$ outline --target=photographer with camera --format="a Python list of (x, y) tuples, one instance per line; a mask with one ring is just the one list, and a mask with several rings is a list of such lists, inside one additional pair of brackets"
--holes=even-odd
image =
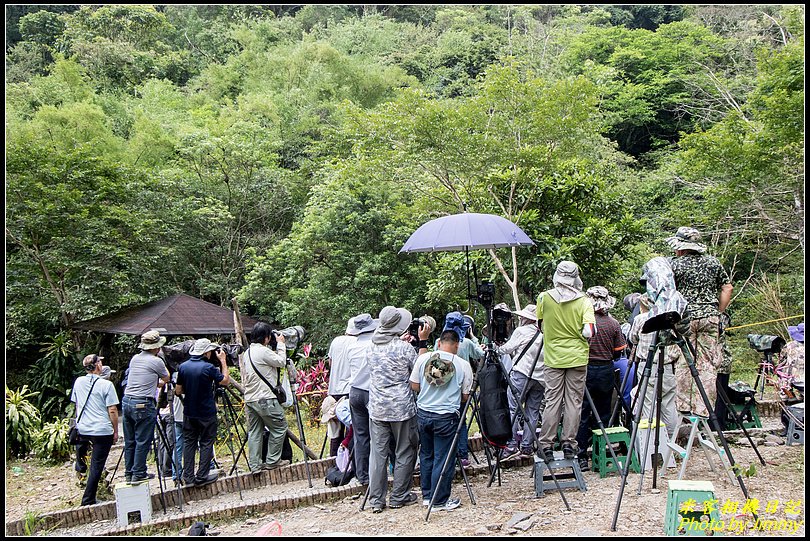
[(118, 439), (118, 398), (114, 385), (102, 376), (105, 367), (109, 372), (109, 368), (102, 365), (103, 356), (89, 355), (83, 359), (83, 366), (88, 375), (76, 379), (72, 391), (70, 400), (75, 403), (77, 419), (76, 426), (84, 441), (77, 445), (77, 453), (79, 447), (86, 442), (92, 443), (92, 452), (85, 490), (82, 497), (81, 506), (96, 504), (96, 494), (111, 447)]
[[(512, 361), (512, 367), (508, 374), (511, 384), (508, 396), (510, 404), (510, 412), (514, 420), (512, 428), (512, 437), (503, 451), (503, 460), (520, 453), (524, 456), (532, 456), (545, 388), (544, 381), (544, 367), (542, 347), (543, 343), (543, 336), (537, 324), (536, 305), (530, 303), (522, 310), (511, 312), (519, 317), (519, 325), (506, 343), (495, 348), (498, 354), (512, 356), (517, 354)], [(526, 417), (521, 419), (513, 414), (517, 409), (516, 403), (524, 393), (525, 405), (524, 410)], [(518, 432), (521, 428), (523, 434), (518, 452), (517, 444)], [(518, 392), (517, 397), (512, 392)]]
[[(474, 373), (477, 367), (477, 361), (484, 358), (485, 353), (478, 340), (472, 333), (473, 330), (471, 322), (467, 319), (458, 311), (448, 313), (445, 317), (445, 322), (442, 333), (449, 330), (455, 331), (460, 338), (460, 343), (456, 355), (469, 363)], [(466, 422), (462, 426), (462, 430), (460, 434), (458, 448), (458, 455), (461, 459), (462, 465), (467, 468), (470, 464), (469, 457), (468, 436), (469, 428)], [(440, 345), (439, 340), (437, 340), (434, 346), (434, 350), (438, 350)]]
[[(695, 365), (710, 402), (715, 404), (717, 395), (716, 383), (718, 370), (723, 360), (721, 337), (721, 315), (729, 306), (733, 289), (729, 275), (716, 258), (705, 254), (707, 247), (699, 242), (702, 236), (695, 228), (679, 227), (675, 235), (664, 240), (677, 254), (669, 259), (678, 292), (686, 299), (691, 318), (689, 339), (695, 352)], [(709, 413), (696, 389), (685, 359), (682, 354), (676, 369), (678, 407), (679, 411), (688, 411), (707, 418)]]
[[(289, 464), (289, 460), (281, 459), (285, 438), (288, 428), (282, 403), (286, 401), (286, 396), (281, 384), (280, 371), (286, 366), (287, 361), (284, 335), (276, 334), (267, 322), (259, 322), (253, 326), (251, 334), (251, 344), (241, 360), (242, 383), (245, 389), (244, 398), (246, 415), (248, 426), (248, 465), (252, 473), (258, 473), (262, 470), (272, 469)], [(266, 459), (262, 462), (262, 444), (265, 428), (269, 429)]]
[[(217, 385), (227, 386), (230, 382), (230, 378), (226, 363), (226, 351), (204, 338), (196, 341), (190, 351), (190, 358), (181, 364), (178, 370), (177, 383), (174, 391), (176, 396), (183, 397), (184, 405), (183, 436), (183, 483), (187, 486), (203, 486), (214, 482), (218, 477), (218, 473), (208, 474), (213, 456), (213, 448), (217, 433), (217, 412), (215, 394)], [(209, 362), (214, 351), (219, 362), (219, 369)], [(199, 466), (194, 472), (195, 458), (198, 447), (200, 455)]]
[[(329, 374), (328, 395), (334, 399), (335, 403), (345, 397), (349, 396), (351, 385), (351, 363), (348, 355), (349, 347), (356, 342), (361, 330), (354, 322), (359, 317), (363, 327), (368, 327), (373, 320), (369, 314), (361, 314), (349, 319), (345, 334), (334, 338), (330, 344), (327, 356), (329, 360)], [(330, 438), (330, 456), (336, 456), (341, 443), (345, 436), (345, 427), (338, 422), (337, 430), (333, 434), (334, 424), (328, 426), (328, 431)]]
[(170, 381), (170, 375), (159, 354), (167, 339), (156, 330), (150, 330), (142, 335), (139, 347), (142, 351), (131, 359), (128, 370), (126, 389), (122, 401), (124, 439), (125, 477), (127, 482), (136, 483), (148, 480), (146, 461), (152, 446), (157, 418), (156, 396), (158, 387)]

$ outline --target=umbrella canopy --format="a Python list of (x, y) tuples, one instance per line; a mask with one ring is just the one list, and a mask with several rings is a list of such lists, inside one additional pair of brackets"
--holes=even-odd
[(509, 220), (497, 215), (474, 213), (461, 213), (432, 220), (419, 227), (405, 243), (400, 252), (462, 251), (468, 249), (490, 249), (519, 246), (531, 246), (535, 244), (525, 232)]

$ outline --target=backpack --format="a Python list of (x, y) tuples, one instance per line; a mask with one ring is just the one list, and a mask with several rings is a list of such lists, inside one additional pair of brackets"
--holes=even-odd
[(354, 476), (354, 472), (350, 468), (348, 472), (341, 471), (337, 466), (333, 466), (327, 469), (325, 477), (325, 485), (335, 487), (346, 485)]
[(500, 362), (484, 362), (478, 374), (480, 393), (479, 397), (480, 427), (483, 436), (492, 444), (500, 447), (505, 446), (512, 435), (510, 413), (507, 396), (507, 381)]

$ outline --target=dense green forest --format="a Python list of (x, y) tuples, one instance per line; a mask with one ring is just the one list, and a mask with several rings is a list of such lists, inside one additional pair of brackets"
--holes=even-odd
[[(89, 352), (98, 338), (69, 332), (73, 323), (181, 291), (226, 306), (237, 296), (243, 312), (286, 325), (304, 325), (316, 350), (322, 353), (350, 316), (392, 304), (441, 318), (447, 310), (468, 307), (463, 253), (397, 254), (409, 235), (427, 220), (464, 210), (499, 214), (516, 222), (536, 243), (536, 247), (469, 254), (481, 278), (495, 281), (498, 301), (526, 304), (550, 284), (555, 265), (564, 257), (580, 264), (585, 286), (605, 285), (619, 298), (638, 289), (639, 269), (651, 256), (670, 253), (663, 240), (683, 224), (696, 227), (732, 276), (736, 288), (730, 310), (735, 326), (804, 313), (804, 5), (620, 6), (534, 5), (448, 6), (282, 6), (150, 5), (38, 6), (6, 5), (6, 368), (16, 374), (61, 352)], [(783, 334), (791, 320), (744, 330), (731, 342), (736, 357), (754, 362), (744, 342), (745, 332)], [(121, 345), (123, 360), (131, 355), (131, 340)]]

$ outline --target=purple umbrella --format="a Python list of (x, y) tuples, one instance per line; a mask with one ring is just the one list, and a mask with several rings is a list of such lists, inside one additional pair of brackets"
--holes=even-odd
[(468, 249), (491, 249), (521, 246), (531, 246), (535, 244), (523, 230), (510, 221), (500, 216), (490, 214), (470, 213), (466, 212), (434, 219), (424, 224), (411, 235), (399, 252), (464, 251), (466, 260), (468, 297), (471, 298), (470, 291), (469, 260)]
[(417, 229), (405, 243), (400, 252), (465, 251), (470, 248), (479, 249), (490, 249), (519, 246), (531, 246), (535, 244), (524, 231), (510, 221), (498, 215), (473, 213), (464, 213), (442, 217), (429, 221)]

